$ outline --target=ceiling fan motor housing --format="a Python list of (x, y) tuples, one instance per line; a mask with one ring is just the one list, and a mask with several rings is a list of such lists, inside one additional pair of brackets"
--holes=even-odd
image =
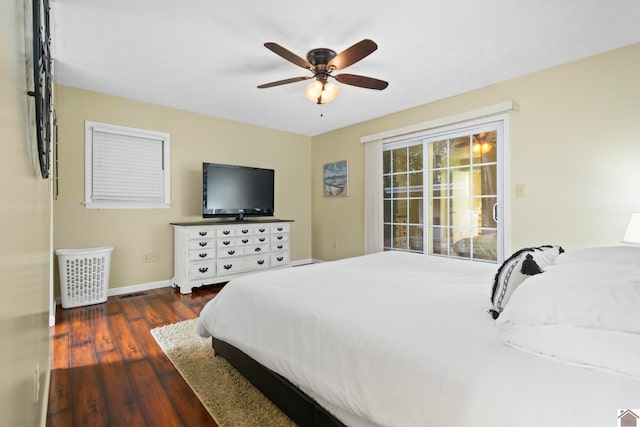
[(330, 74), (333, 70), (332, 67), (327, 67), (327, 64), (337, 55), (336, 52), (330, 49), (322, 48), (318, 48), (312, 50), (308, 52), (307, 57), (308, 62), (313, 65), (312, 72), (314, 72), (314, 77), (325, 84)]
[(322, 65), (327, 65), (330, 60), (336, 56), (336, 52), (330, 49), (322, 48), (318, 48), (312, 50), (308, 52), (307, 57), (308, 62), (315, 66)]

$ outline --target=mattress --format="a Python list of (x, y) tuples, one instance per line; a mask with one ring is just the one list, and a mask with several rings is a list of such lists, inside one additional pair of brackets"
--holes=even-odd
[(203, 337), (214, 336), (238, 348), (266, 367), (282, 375), (349, 426), (490, 426), (494, 427), (589, 426), (616, 425), (618, 409), (640, 407), (640, 380), (566, 364), (520, 351), (502, 344), (494, 320), (486, 312), (490, 305), (489, 296), (497, 265), (398, 252), (385, 252), (359, 257), (255, 274), (232, 280), (204, 307), (198, 320), (197, 333)]

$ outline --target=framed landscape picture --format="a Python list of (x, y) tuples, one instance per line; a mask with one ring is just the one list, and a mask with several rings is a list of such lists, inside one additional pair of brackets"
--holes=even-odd
[(348, 160), (339, 161), (323, 164), (323, 195), (326, 197), (347, 197), (349, 194), (348, 169)]

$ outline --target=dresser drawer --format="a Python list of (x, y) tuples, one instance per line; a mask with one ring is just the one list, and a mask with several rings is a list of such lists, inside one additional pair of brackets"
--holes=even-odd
[(288, 242), (284, 241), (285, 242), (280, 241), (279, 242), (271, 244), (271, 251), (273, 252), (284, 251), (288, 250), (289, 246)]
[(218, 250), (218, 258), (222, 258), (237, 257), (245, 255), (245, 248), (241, 247), (230, 247), (228, 248), (222, 248)]
[(254, 254), (256, 255), (269, 252), (270, 247), (268, 247), (270, 246), (266, 244), (264, 245), (257, 245), (249, 246), (245, 248), (245, 254), (248, 255)]
[(259, 226), (254, 228), (255, 233), (253, 234), (259, 235), (264, 234), (268, 234), (270, 230), (269, 226)]
[(237, 229), (236, 230), (236, 236), (250, 236), (254, 235), (256, 230), (255, 227), (251, 227), (250, 226), (246, 227), (241, 227)]
[(236, 239), (234, 238), (225, 238), (221, 239), (218, 239), (216, 245), (219, 250), (223, 250), (227, 248), (230, 248), (235, 247)]
[(269, 235), (256, 235), (254, 236), (247, 236), (237, 237), (235, 240), (235, 246), (242, 246), (258, 244), (269, 244)]
[(225, 227), (216, 230), (216, 237), (221, 238), (228, 237), (232, 237), (236, 235), (236, 229), (235, 229), (231, 227)]
[(215, 245), (216, 241), (215, 240), (205, 239), (201, 239), (199, 240), (190, 240), (188, 243), (188, 248), (189, 250), (210, 249), (215, 249)]
[(190, 280), (201, 280), (216, 277), (216, 261), (211, 261), (209, 262), (197, 262), (189, 263), (189, 276)]
[(270, 228), (271, 233), (288, 233), (289, 231), (289, 224), (283, 223), (284, 224), (271, 225)]
[(288, 242), (288, 234), (273, 234), (271, 237), (271, 242), (273, 243), (284, 242)]
[(203, 261), (211, 259), (215, 259), (216, 255), (216, 249), (212, 247), (208, 249), (197, 250), (193, 250), (189, 251), (189, 261)]
[(281, 253), (279, 254), (272, 254), (271, 257), (271, 267), (275, 267), (287, 265), (289, 264), (289, 258), (287, 253)]
[(196, 228), (198, 229), (189, 230), (188, 233), (188, 238), (189, 240), (214, 238), (216, 237), (216, 231), (210, 228)]
[(228, 275), (251, 271), (266, 269), (270, 268), (270, 262), (269, 255), (265, 254), (264, 256), (252, 256), (236, 259), (221, 259), (217, 261), (218, 276)]
[(252, 245), (256, 243), (256, 238), (251, 236), (243, 236), (235, 239), (235, 244), (238, 246), (243, 246)]

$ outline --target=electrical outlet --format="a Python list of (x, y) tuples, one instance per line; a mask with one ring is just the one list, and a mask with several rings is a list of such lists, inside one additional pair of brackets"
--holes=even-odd
[(526, 186), (523, 184), (517, 184), (515, 188), (515, 193), (516, 197), (525, 197), (526, 193)]
[(150, 253), (150, 262), (158, 262), (159, 258), (159, 253), (158, 251), (154, 251)]

